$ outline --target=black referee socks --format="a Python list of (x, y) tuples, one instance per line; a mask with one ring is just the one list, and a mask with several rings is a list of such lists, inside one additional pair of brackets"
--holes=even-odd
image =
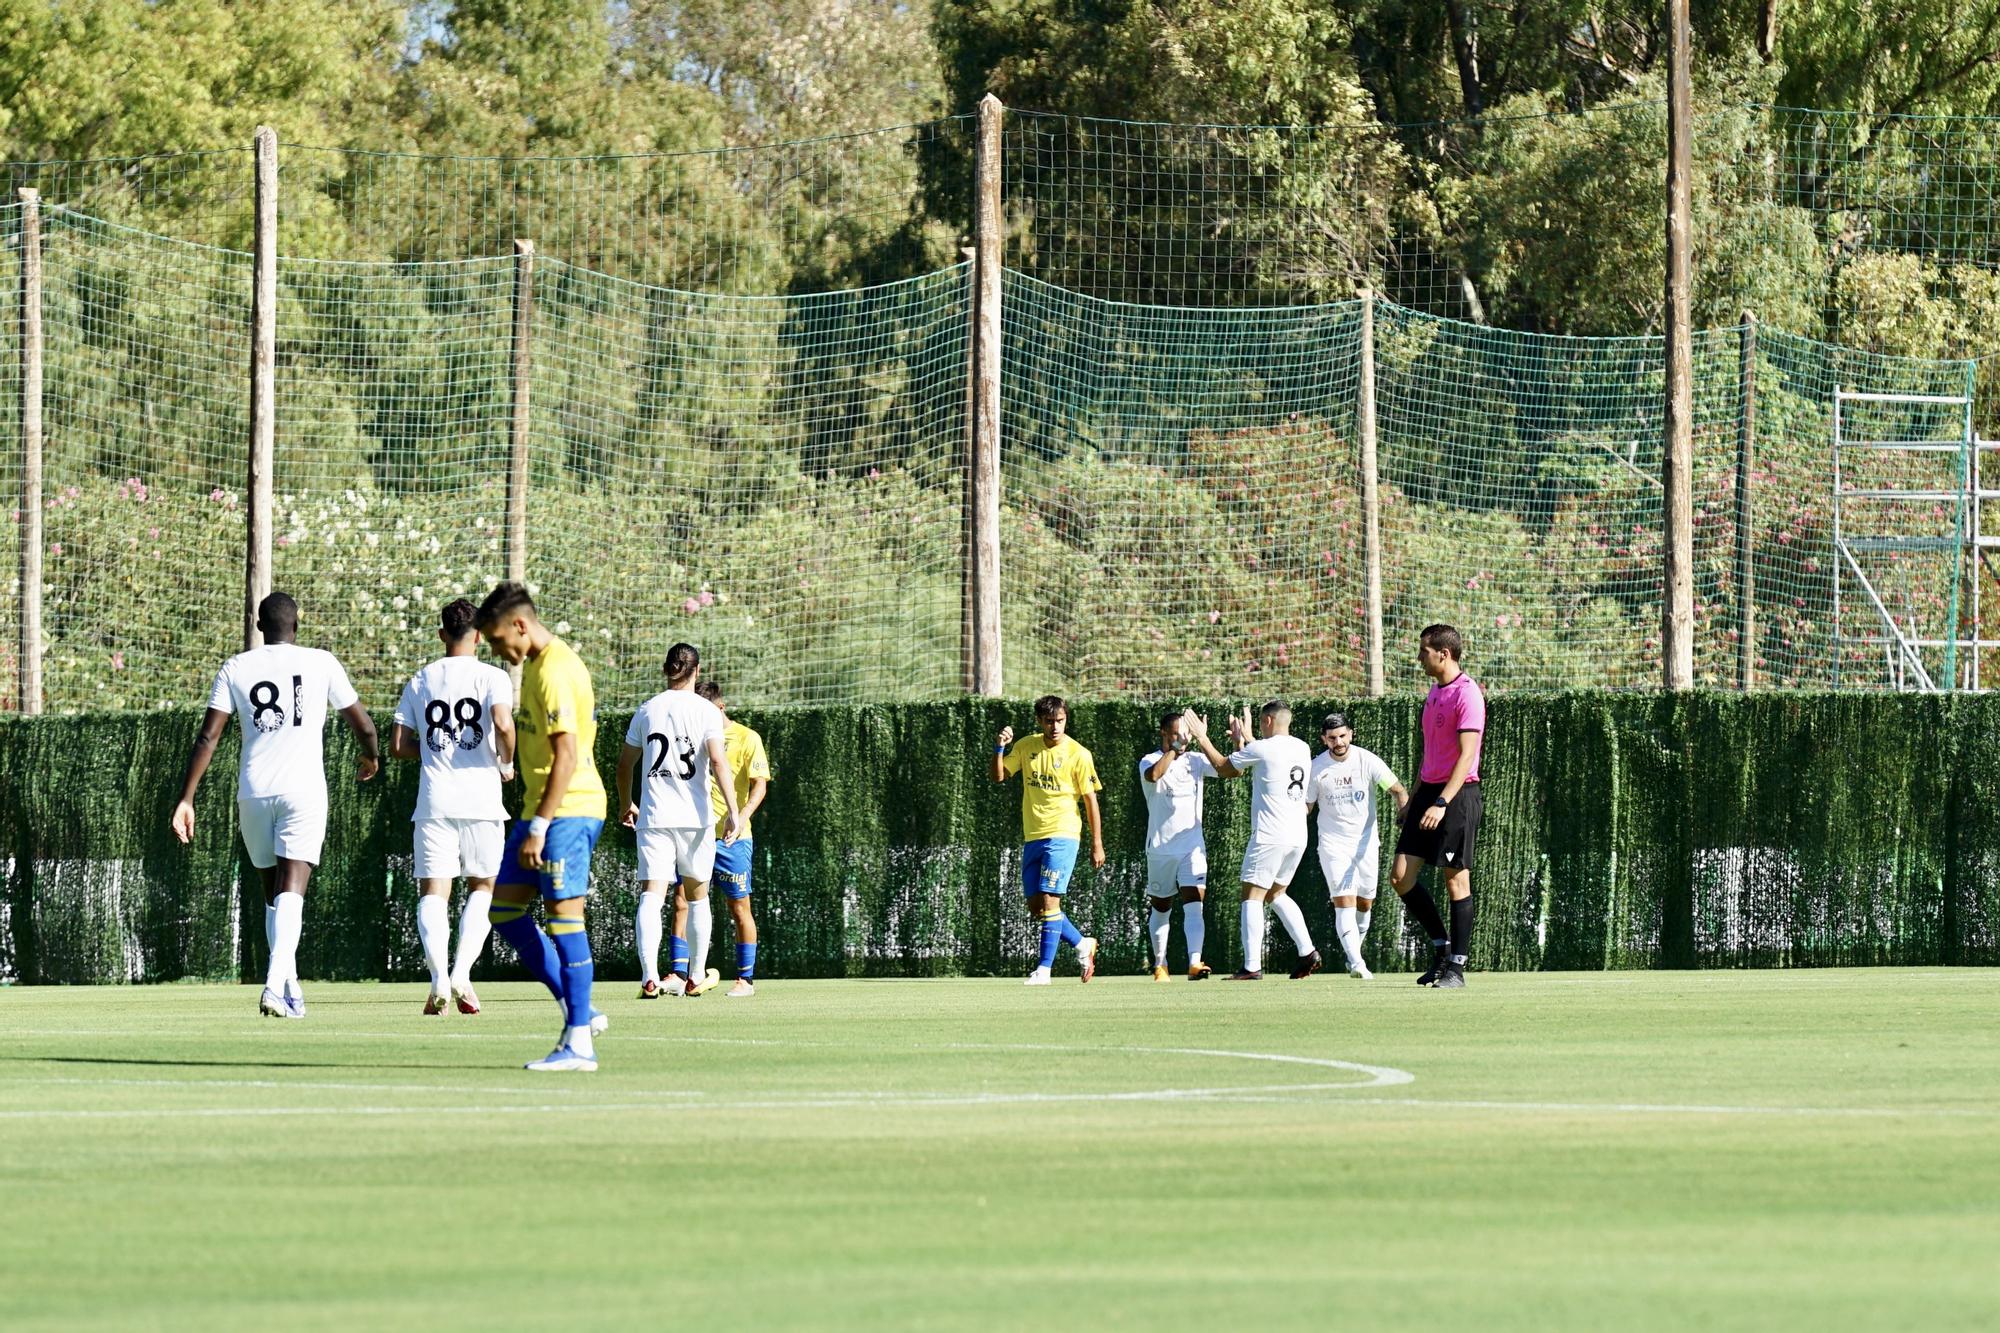
[(1463, 966), (1469, 952), (1469, 943), (1474, 916), (1473, 898), (1469, 893), (1465, 898), (1451, 900), (1450, 905), (1451, 920), (1450, 929), (1450, 951), (1453, 963)]
[(1444, 940), (1446, 936), (1446, 927), (1435, 902), (1425, 886), (1420, 882), (1400, 899), (1405, 908), (1419, 923), (1433, 942)]

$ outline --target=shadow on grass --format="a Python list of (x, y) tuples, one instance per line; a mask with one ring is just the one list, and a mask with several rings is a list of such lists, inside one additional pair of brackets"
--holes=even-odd
[(430, 1071), (491, 1069), (492, 1065), (450, 1064), (439, 1062), (388, 1063), (374, 1060), (360, 1062), (285, 1060), (197, 1059), (158, 1059), (127, 1057), (38, 1056), (8, 1054), (0, 1055), (0, 1059), (14, 1062), (166, 1068), (229, 1068), (382, 1070), (387, 1069), (421, 1070)]

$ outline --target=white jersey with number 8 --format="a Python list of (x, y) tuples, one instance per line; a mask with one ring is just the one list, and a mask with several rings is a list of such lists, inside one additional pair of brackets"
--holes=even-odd
[(512, 681), (505, 671), (471, 656), (448, 656), (425, 666), (405, 685), (393, 721), (414, 733), (422, 763), (419, 796), (412, 820), (444, 819), (505, 820), (500, 766), (493, 726), (493, 710), (513, 711)]
[(625, 743), (638, 749), (637, 829), (711, 829), (715, 824), (709, 792), (709, 761), (707, 741), (723, 739), (724, 719), (720, 709), (691, 690), (668, 689), (648, 700), (633, 717), (626, 735)]
[(329, 710), (342, 710), (357, 702), (357, 695), (340, 663), (327, 651), (290, 644), (269, 644), (232, 657), (217, 674), (207, 706), (236, 715), (242, 733), (238, 799), (281, 797), (317, 802), (323, 809), (326, 799), (323, 737)]

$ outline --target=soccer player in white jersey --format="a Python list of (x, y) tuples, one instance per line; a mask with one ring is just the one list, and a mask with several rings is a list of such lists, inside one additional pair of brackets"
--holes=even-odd
[[(414, 871), (420, 887), (417, 917), (421, 947), (431, 976), (424, 1014), (443, 1015), (453, 1000), (464, 1015), (481, 1011), (468, 974), (484, 948), (490, 930), (489, 910), (506, 839), (502, 784), (513, 777), (514, 728), (512, 682), (507, 672), (478, 659), (477, 607), (461, 597), (442, 608), (439, 635), (446, 654), (417, 672), (404, 687), (395, 715), (389, 747), (391, 757), (421, 760), (419, 793), (413, 818)], [(453, 882), (462, 873), (468, 883), (455, 960), (447, 967), (448, 909)]]
[(1372, 976), (1360, 954), (1378, 887), (1381, 855), (1377, 791), (1387, 790), (1395, 796), (1399, 821), (1410, 796), (1388, 765), (1372, 752), (1352, 743), (1353, 732), (1345, 716), (1331, 712), (1321, 722), (1321, 737), (1326, 748), (1314, 758), (1308, 781), (1308, 801), (1318, 812), (1318, 855), (1334, 911), (1336, 933), (1345, 955), (1348, 974), (1362, 980)]
[(1204, 782), (1217, 772), (1202, 752), (1188, 753), (1191, 736), (1180, 712), (1168, 712), (1160, 718), (1160, 747), (1139, 760), (1139, 775), (1148, 813), (1146, 844), (1153, 978), (1158, 983), (1169, 979), (1167, 956), (1173, 910), (1178, 900), (1184, 918), (1190, 981), (1206, 980), (1212, 970), (1202, 960), (1205, 931), (1203, 915), (1207, 864), (1202, 823)]
[[(719, 834), (710, 798), (710, 773), (727, 774), (723, 714), (694, 690), (700, 674), (698, 649), (688, 643), (675, 643), (664, 662), (668, 688), (652, 697), (636, 712), (628, 728), (616, 772), (622, 823), (636, 830), (641, 894), (637, 925), (644, 999), (660, 993), (693, 997), (719, 983), (719, 973), (706, 967), (713, 918), (707, 894), (718, 844), (732, 845), (741, 832), (741, 816), (733, 783), (717, 784), (727, 808)], [(677, 884), (688, 905), (688, 972), (677, 972), (662, 986), (658, 970), (661, 920), (666, 896)]]
[(205, 715), (189, 755), (181, 797), (171, 817), (172, 830), (183, 844), (191, 842), (195, 825), (194, 797), (230, 717), (238, 718), (242, 732), (238, 788), (239, 829), (250, 860), (260, 873), (266, 903), (265, 924), (269, 961), (259, 1010), (269, 1017), (304, 1018), (305, 1005), (296, 965), (305, 892), (322, 850), (328, 815), (323, 736), (329, 708), (339, 711), (359, 743), (356, 780), (368, 782), (379, 769), (378, 733), (339, 662), (329, 652), (297, 645), (298, 608), (291, 595), (274, 591), (259, 603), (256, 624), (265, 644), (230, 658), (216, 676)]
[(1299, 955), (1291, 978), (1304, 980), (1320, 968), (1322, 958), (1314, 947), (1301, 910), (1286, 892), (1307, 846), (1307, 781), (1313, 756), (1307, 743), (1289, 734), (1291, 711), (1285, 702), (1273, 699), (1260, 710), (1259, 735), (1253, 739), (1247, 708), (1243, 717), (1230, 719), (1230, 736), (1236, 750), (1224, 758), (1209, 741), (1205, 720), (1188, 711), (1182, 717), (1219, 777), (1252, 776), (1252, 829), (1240, 870), (1243, 966), (1230, 980), (1261, 980), (1265, 902), (1285, 927)]

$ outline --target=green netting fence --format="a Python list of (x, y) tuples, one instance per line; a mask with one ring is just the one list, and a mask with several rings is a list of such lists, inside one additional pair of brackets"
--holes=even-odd
[[(965, 690), (969, 265), (869, 287), (778, 297), (702, 293), (638, 282), (541, 256), (531, 319), (529, 576), (559, 624), (593, 650), (606, 702), (637, 704), (673, 638), (701, 642), (742, 701), (770, 706), (943, 699)], [(1008, 687), (1107, 698), (1159, 690), (1334, 692), (1366, 684), (1361, 454), (1362, 304), (1175, 308), (1106, 301), (1007, 270), (1003, 283), (1001, 599)], [(1418, 626), (1447, 619), (1470, 633), (1496, 689), (1650, 685), (1659, 667), (1662, 340), (1528, 335), (1375, 301), (1372, 321), (1384, 608), (1391, 689), (1421, 688), (1407, 645)], [(237, 636), (245, 527), (249, 257), (56, 208), (45, 209), (45, 704), (60, 711), (158, 707), (195, 698)], [(434, 608), (500, 577), (511, 401), (514, 258), (421, 262), (279, 260), (275, 575), (305, 606), (308, 637), (341, 653), (364, 689), (386, 694), (431, 652)], [(1837, 389), (1964, 397), (1973, 363), (1889, 356), (1746, 326), (1702, 331), (1695, 342), (1697, 680), (1708, 685), (1902, 687), (1886, 628), (1934, 645), (1969, 636), (1975, 566), (1956, 545), (1888, 553), (1836, 589), (1831, 412)], [(1877, 439), (1966, 440), (1963, 404), (1904, 402), (1850, 409), (1847, 429)], [(1921, 542), (1964, 531), (1964, 504), (1849, 515), (1850, 531)], [(0, 690), (11, 692), (19, 577), (0, 585)], [(0, 485), (20, 496), (18, 416), (0, 413)], [(1930, 475), (1876, 465), (1881, 484), (1936, 486), (1963, 457), (1933, 454)], [(1936, 646), (1922, 650), (1934, 679), (1955, 680)]]
[[(2000, 963), (2000, 826), (1991, 818), (1987, 779), (2000, 759), (2000, 702), (1988, 696), (1619, 694), (1516, 694), (1495, 702), (1483, 765), (1488, 795), (1475, 875), (1480, 905), (1473, 953), (1480, 968), (1527, 969)], [(764, 733), (776, 766), (773, 792), (758, 820), (755, 864), (764, 969), (774, 976), (988, 974), (1025, 969), (1033, 947), (1018, 890), (1018, 790), (985, 779), (986, 741), (1002, 722), (1023, 723), (1026, 704), (966, 701), (890, 707), (777, 710), (744, 715)], [(261, 977), (261, 899), (249, 885), (233, 829), (233, 731), (200, 798), (196, 843), (181, 849), (166, 824), (194, 714), (183, 711), (0, 721), (0, 830), (9, 864), (0, 925), (0, 976), (43, 983)], [(417, 978), (409, 836), (414, 768), (398, 764), (367, 788), (346, 783), (348, 744), (336, 730), (327, 768), (334, 776), (327, 852), (308, 903), (301, 967), (308, 978)], [(1109, 859), (1102, 870), (1079, 869), (1068, 910), (1104, 943), (1106, 968), (1137, 972), (1144, 961), (1144, 810), (1135, 764), (1154, 738), (1154, 709), (1132, 701), (1077, 705), (1072, 730), (1099, 758)], [(631, 935), (635, 888), (631, 835), (612, 829), (595, 859), (591, 929), (601, 977), (635, 975)], [(1212, 789), (1206, 820), (1212, 870), (1208, 959), (1236, 963), (1234, 871), (1248, 827), (1246, 783)], [(1358, 736), (1408, 779), (1416, 746), (1416, 700), (1298, 700), (1301, 717), (1338, 705), (1354, 719)], [(1387, 890), (1367, 947), (1373, 966), (1406, 969), (1420, 951)], [(1310, 852), (1296, 884), (1317, 938), (1329, 938), (1325, 890)], [(606, 717), (596, 760), (608, 772), (624, 718)], [(485, 975), (515, 975), (504, 946), (495, 942)]]

